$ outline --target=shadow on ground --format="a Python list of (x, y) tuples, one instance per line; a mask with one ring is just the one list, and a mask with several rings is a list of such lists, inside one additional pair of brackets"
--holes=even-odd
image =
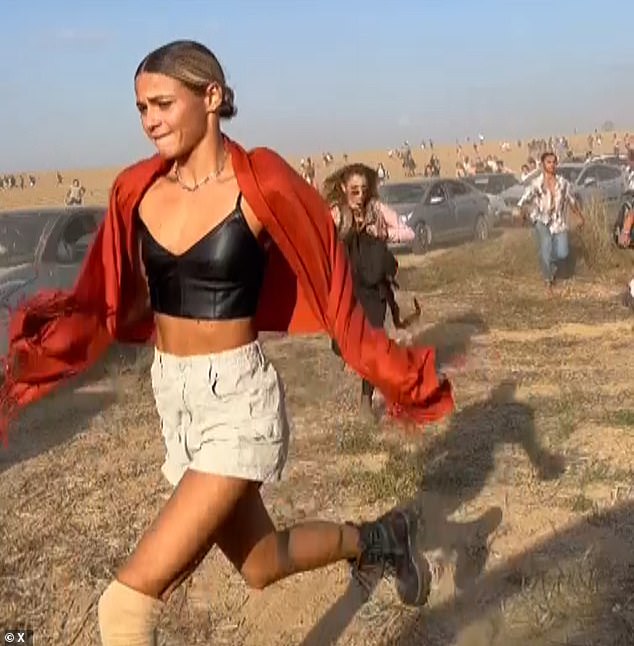
[[(417, 452), (393, 451), (385, 468), (420, 477), (417, 495), (398, 506), (411, 508), (421, 520), (422, 531), (417, 544), (421, 551), (438, 553), (455, 564), (455, 587), (465, 593), (476, 585), (489, 556), (488, 539), (502, 521), (501, 507), (492, 507), (475, 520), (460, 522), (449, 519), (460, 507), (474, 500), (480, 493), (494, 470), (494, 458), (499, 445), (521, 445), (540, 479), (554, 479), (564, 471), (563, 460), (540, 446), (536, 436), (533, 408), (515, 400), (516, 385), (512, 382), (503, 382), (493, 389), (488, 399), (460, 410), (452, 417), (449, 428), (441, 434), (431, 436)], [(335, 643), (362, 605), (363, 599), (351, 584), (342, 598), (337, 601), (305, 638), (303, 646)]]
[(478, 312), (468, 312), (457, 316), (447, 318), (429, 327), (412, 338), (412, 345), (429, 346), (436, 348), (437, 364), (440, 365), (453, 362), (465, 356), (471, 347), (474, 336), (485, 334), (489, 331), (488, 324)]
[(439, 637), (446, 643), (500, 645), (511, 643), (527, 645), (568, 644), (579, 646), (624, 646), (634, 643), (634, 502), (625, 502), (601, 513), (595, 513), (493, 569), (467, 590), (439, 605), (416, 613), (389, 642), (402, 646), (442, 643), (430, 640), (430, 636)]
[(467, 587), (481, 572), (488, 558), (487, 539), (502, 521), (502, 509), (494, 506), (476, 520), (465, 523), (446, 520), (464, 505), (476, 500), (495, 470), (494, 458), (499, 446), (507, 445), (521, 446), (540, 480), (552, 480), (564, 472), (563, 460), (540, 446), (536, 434), (533, 409), (526, 404), (515, 400), (516, 385), (512, 382), (503, 382), (491, 391), (490, 398), (459, 410), (452, 418), (448, 429), (434, 438), (417, 453), (411, 454), (409, 468), (423, 474), (416, 497), (408, 504), (424, 519), (425, 533), (420, 546), (425, 551), (441, 550), (456, 555), (456, 586)]
[(107, 411), (117, 400), (118, 394), (115, 383), (118, 377), (127, 373), (138, 373), (145, 368), (151, 358), (147, 348), (135, 346), (113, 346), (103, 359), (87, 372), (79, 377), (71, 379), (44, 398), (27, 407), (10, 426), (9, 442), (7, 447), (0, 446), (0, 474), (14, 465), (48, 451), (68, 441), (87, 429), (91, 421), (97, 416)]
[[(628, 646), (634, 643), (634, 502), (624, 502), (607, 511), (590, 515), (492, 569), (466, 589), (436, 605), (412, 611), (398, 622), (399, 628), (380, 642), (398, 646), (506, 646), (511, 643), (521, 646), (549, 646), (564, 644), (579, 646)], [(344, 594), (328, 611), (302, 642), (302, 646), (334, 644), (363, 604), (362, 596), (351, 583)], [(380, 624), (389, 623), (390, 616), (383, 616)]]

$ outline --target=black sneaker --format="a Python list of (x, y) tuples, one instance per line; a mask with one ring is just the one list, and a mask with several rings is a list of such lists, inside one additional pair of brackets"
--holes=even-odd
[(380, 570), (379, 576), (394, 576), (396, 589), (401, 602), (410, 606), (418, 606), (426, 604), (430, 591), (432, 575), (429, 562), (423, 557), (419, 557), (416, 548), (416, 537), (417, 521), (412, 513), (395, 510), (374, 521), (363, 523), (358, 526), (361, 544), (361, 553), (359, 558), (351, 562), (352, 576), (367, 589), (369, 576), (373, 571)]

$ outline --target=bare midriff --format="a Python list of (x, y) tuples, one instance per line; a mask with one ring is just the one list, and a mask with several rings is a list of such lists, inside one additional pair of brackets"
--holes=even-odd
[(236, 348), (248, 344), (256, 339), (258, 335), (252, 318), (246, 318), (222, 321), (206, 321), (173, 317), (157, 313), (155, 317), (156, 337), (156, 347), (162, 352), (179, 356), (185, 356), (213, 354)]

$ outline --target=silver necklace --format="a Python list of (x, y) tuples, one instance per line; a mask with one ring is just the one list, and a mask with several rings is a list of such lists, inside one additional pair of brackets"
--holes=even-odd
[(175, 162), (175, 178), (180, 187), (189, 192), (194, 192), (211, 180), (217, 180), (224, 168), (227, 156), (225, 153), (220, 164), (216, 170), (212, 171), (205, 177), (192, 186), (184, 183), (180, 175), (180, 170), (177, 162)]

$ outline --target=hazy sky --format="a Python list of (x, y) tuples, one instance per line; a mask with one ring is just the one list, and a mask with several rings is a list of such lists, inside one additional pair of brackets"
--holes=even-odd
[(176, 38), (193, 38), (203, 42), (216, 52), (236, 93), (239, 115), (226, 129), (247, 146), (266, 144), (287, 155), (328, 150), (334, 152), (392, 146), (407, 138), (414, 144), (425, 138), (448, 142), (481, 132), (490, 137), (517, 137), (592, 129), (609, 119), (622, 128), (634, 127), (634, 37), (634, 1), (625, 0), (97, 0), (0, 0), (0, 170), (126, 164), (152, 151), (141, 132), (134, 99), (132, 75), (138, 63), (148, 51)]

